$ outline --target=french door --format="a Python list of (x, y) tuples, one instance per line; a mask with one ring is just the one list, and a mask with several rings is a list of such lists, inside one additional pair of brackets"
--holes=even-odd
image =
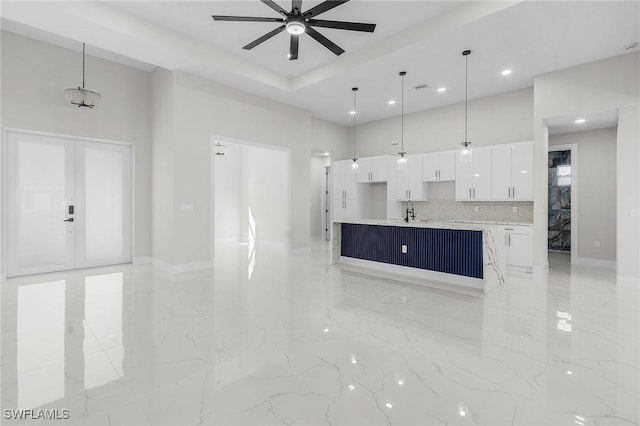
[(7, 197), (6, 201), (7, 223), (7, 277), (129, 262), (131, 258), (131, 148), (126, 145), (83, 141), (60, 137), (11, 131), (6, 132)]

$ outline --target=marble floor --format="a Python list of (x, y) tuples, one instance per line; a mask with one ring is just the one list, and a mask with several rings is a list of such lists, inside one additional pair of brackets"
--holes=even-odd
[[(252, 259), (245, 244), (217, 249), (215, 271), (168, 276), (149, 266), (128, 265), (10, 279), (1, 284), (1, 386), (2, 424), (189, 425), (446, 425), (548, 425), (639, 424), (639, 286), (617, 284), (613, 270), (571, 266), (563, 254), (550, 256), (550, 273), (544, 280), (510, 276), (502, 289), (486, 296), (454, 293), (360, 275), (329, 264), (326, 244), (315, 242), (311, 254), (289, 255), (272, 247), (257, 247)], [(51, 414), (70, 418), (59, 420), (9, 419), (23, 412), (12, 409), (34, 409), (30, 416)]]

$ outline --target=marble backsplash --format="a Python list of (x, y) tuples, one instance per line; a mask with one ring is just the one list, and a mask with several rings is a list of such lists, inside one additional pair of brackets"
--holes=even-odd
[[(523, 201), (517, 202), (493, 202), (495, 201), (475, 202), (457, 201), (449, 199), (435, 199), (421, 202), (419, 201), (414, 202), (416, 209), (416, 218), (421, 220), (438, 221), (464, 220), (467, 221), (489, 221), (523, 223), (533, 223), (533, 202), (527, 202)], [(406, 208), (406, 203), (402, 203), (403, 213)], [(513, 207), (517, 207), (517, 212), (513, 213)], [(479, 212), (475, 211), (475, 206), (479, 207)]]

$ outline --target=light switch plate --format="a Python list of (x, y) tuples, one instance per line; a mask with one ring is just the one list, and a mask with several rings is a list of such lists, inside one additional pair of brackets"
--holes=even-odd
[(406, 254), (407, 252), (407, 245), (402, 245), (401, 249), (403, 254)]

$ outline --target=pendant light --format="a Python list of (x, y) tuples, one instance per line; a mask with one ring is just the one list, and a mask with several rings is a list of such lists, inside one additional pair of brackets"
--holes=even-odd
[(356, 119), (357, 111), (356, 96), (358, 89), (357, 87), (352, 88), (353, 96), (353, 109), (351, 112), (353, 116), (353, 144), (352, 171), (357, 172), (359, 166), (358, 159), (356, 155)]
[(65, 89), (65, 97), (70, 103), (79, 107), (93, 108), (100, 99), (101, 97), (100, 93), (85, 89), (85, 43), (83, 43), (82, 68), (82, 87)]
[(397, 154), (399, 155), (398, 160), (398, 167), (405, 167), (407, 162), (406, 153), (404, 149), (404, 78), (406, 75), (406, 71), (402, 71), (398, 74), (401, 76), (401, 151)]
[(461, 53), (465, 58), (465, 132), (464, 139), (461, 144), (460, 157), (461, 162), (472, 162), (472, 151), (471, 142), (468, 138), (468, 57), (471, 53), (471, 50), (466, 50)]

